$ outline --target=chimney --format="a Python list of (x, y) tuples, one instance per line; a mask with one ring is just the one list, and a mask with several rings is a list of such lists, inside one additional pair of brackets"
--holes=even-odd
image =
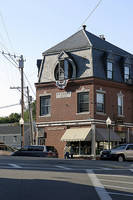
[(105, 36), (103, 34), (101, 35), (98, 36), (103, 40), (105, 40)]
[(86, 25), (81, 26), (83, 27), (83, 30), (86, 30)]

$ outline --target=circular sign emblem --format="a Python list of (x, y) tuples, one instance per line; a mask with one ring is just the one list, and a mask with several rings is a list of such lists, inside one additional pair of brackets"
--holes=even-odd
[(68, 80), (58, 80), (57, 82), (56, 80), (56, 85), (59, 89), (63, 89), (67, 86)]

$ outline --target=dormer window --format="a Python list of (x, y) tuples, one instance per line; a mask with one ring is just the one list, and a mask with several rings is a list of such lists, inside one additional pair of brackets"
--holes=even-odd
[(113, 79), (113, 63), (108, 61), (107, 64), (107, 79)]
[(124, 68), (124, 81), (127, 82), (125, 81), (129, 80), (130, 76), (130, 69), (128, 65), (125, 65)]
[(62, 60), (59, 60), (58, 64), (56, 65), (54, 73), (55, 77), (55, 80), (63, 80), (72, 78), (73, 72), (73, 68), (71, 63), (66, 59)]

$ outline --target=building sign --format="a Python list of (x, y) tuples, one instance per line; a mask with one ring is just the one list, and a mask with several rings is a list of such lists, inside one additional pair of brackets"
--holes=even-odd
[(68, 80), (58, 80), (57, 82), (56, 80), (56, 85), (59, 89), (63, 89), (67, 86)]
[(60, 92), (56, 93), (56, 98), (70, 98), (71, 96), (71, 92)]

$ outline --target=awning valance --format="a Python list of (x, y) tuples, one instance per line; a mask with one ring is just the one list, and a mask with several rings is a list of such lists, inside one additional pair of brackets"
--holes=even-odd
[(91, 129), (91, 127), (86, 127), (88, 128), (73, 128), (67, 129), (61, 139), (61, 141), (65, 141), (69, 142), (76, 141), (90, 141), (90, 137), (91, 137), (89, 133), (90, 133)]

